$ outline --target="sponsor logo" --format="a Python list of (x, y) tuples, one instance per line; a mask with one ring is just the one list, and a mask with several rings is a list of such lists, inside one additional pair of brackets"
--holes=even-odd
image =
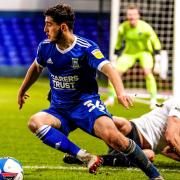
[(80, 68), (78, 61), (78, 58), (72, 58), (72, 66), (70, 66), (74, 69), (76, 69)]
[(105, 57), (104, 56), (100, 50), (98, 49), (96, 49), (91, 52), (97, 59), (101, 59)]
[(50, 58), (47, 60), (47, 64), (53, 64), (53, 63), (51, 58)]
[(61, 145), (61, 141), (55, 144), (55, 149), (59, 149), (60, 145)]
[(51, 74), (52, 81), (53, 83), (53, 87), (56, 89), (75, 89), (75, 84), (79, 79), (79, 77), (75, 75), (73, 76), (56, 76)]

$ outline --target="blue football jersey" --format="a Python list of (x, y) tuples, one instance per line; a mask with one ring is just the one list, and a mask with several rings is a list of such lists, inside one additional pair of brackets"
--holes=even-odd
[(46, 40), (40, 43), (38, 48), (36, 60), (39, 65), (43, 67), (47, 67), (49, 75), (51, 91), (52, 91), (52, 99), (51, 103), (57, 106), (62, 106), (68, 103), (72, 103), (89, 98), (91, 96), (98, 96), (98, 88), (96, 80), (96, 69), (101, 70), (101, 68), (104, 64), (109, 63), (101, 52), (99, 48), (96, 43), (87, 39), (81, 37), (75, 36), (75, 40), (69, 48), (65, 50), (60, 50), (56, 44)]

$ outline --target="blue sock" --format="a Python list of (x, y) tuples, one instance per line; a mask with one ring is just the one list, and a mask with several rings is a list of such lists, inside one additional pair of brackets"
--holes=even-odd
[(150, 178), (154, 178), (160, 176), (160, 174), (157, 169), (153, 164), (153, 163), (150, 162), (142, 150), (133, 140), (129, 139), (129, 146), (126, 151), (127, 152), (124, 152), (131, 163), (132, 163), (138, 167)]
[(56, 129), (50, 126), (46, 125), (44, 125), (39, 129), (37, 134), (35, 135), (40, 139), (41, 139), (43, 143), (50, 146), (51, 147), (66, 153), (68, 153), (72, 155), (76, 156), (80, 149), (80, 148), (73, 143), (62, 133)]

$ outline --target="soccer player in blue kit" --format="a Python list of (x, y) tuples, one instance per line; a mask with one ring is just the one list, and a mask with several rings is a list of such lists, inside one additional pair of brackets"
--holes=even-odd
[(37, 52), (37, 56), (28, 70), (23, 82), (19, 90), (18, 97), (18, 102), (20, 110), (25, 102), (25, 100), (28, 96), (27, 91), (38, 78), (45, 66), (48, 69), (52, 96), (50, 107), (35, 114), (30, 119), (28, 125), (29, 129), (44, 143), (56, 149), (70, 154), (75, 156), (81, 160), (86, 162), (90, 173), (95, 173), (98, 166), (100, 166), (102, 162), (101, 157), (95, 156), (80, 148), (68, 139), (68, 134), (75, 129), (79, 128), (92, 135), (100, 138), (107, 144), (117, 150), (125, 153), (128, 159), (142, 169), (150, 179), (163, 179), (160, 175), (158, 171), (154, 166), (146, 157), (140, 148), (135, 143), (135, 142), (125, 137), (115, 126), (110, 115), (101, 101), (99, 96), (97, 83), (95, 78), (97, 69), (106, 75), (114, 86), (119, 102), (127, 108), (132, 105), (132, 99), (126, 94), (121, 80), (117, 72), (112, 66), (110, 62), (104, 57), (99, 48), (95, 43), (89, 40), (73, 34), (73, 26), (75, 17), (74, 12), (70, 6), (65, 4), (59, 4), (46, 10), (44, 14), (45, 16), (45, 25), (44, 30), (48, 38), (40, 43)]

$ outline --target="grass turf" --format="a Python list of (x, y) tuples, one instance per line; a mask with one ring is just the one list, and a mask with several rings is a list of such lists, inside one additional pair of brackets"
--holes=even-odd
[[(0, 157), (9, 156), (13, 157), (19, 160), (24, 167), (24, 180), (38, 180), (42, 179), (44, 180), (73, 179), (105, 179), (113, 179), (132, 180), (147, 179), (143, 172), (137, 169), (116, 168), (106, 167), (100, 168), (99, 172), (95, 175), (92, 175), (87, 172), (87, 169), (77, 165), (70, 165), (64, 164), (62, 160), (63, 154), (43, 144), (28, 130), (27, 125), (28, 119), (31, 115), (40, 110), (48, 107), (49, 103), (45, 100), (49, 89), (48, 81), (45, 79), (40, 79), (28, 92), (30, 97), (26, 102), (22, 110), (18, 110), (17, 95), (22, 79), (0, 78), (0, 150)], [(88, 150), (90, 152), (97, 154), (102, 154), (106, 153), (107, 149), (106, 145), (101, 141), (85, 133), (80, 130), (76, 130), (69, 136), (71, 140), (81, 147)], [(167, 158), (161, 155), (157, 155), (155, 163), (164, 177), (169, 180), (180, 180), (180, 163)], [(149, 110), (147, 105), (135, 103), (133, 108), (127, 110), (116, 104), (108, 109), (112, 114), (126, 117), (130, 119), (137, 117)], [(101, 97), (105, 99), (105, 96)]]

